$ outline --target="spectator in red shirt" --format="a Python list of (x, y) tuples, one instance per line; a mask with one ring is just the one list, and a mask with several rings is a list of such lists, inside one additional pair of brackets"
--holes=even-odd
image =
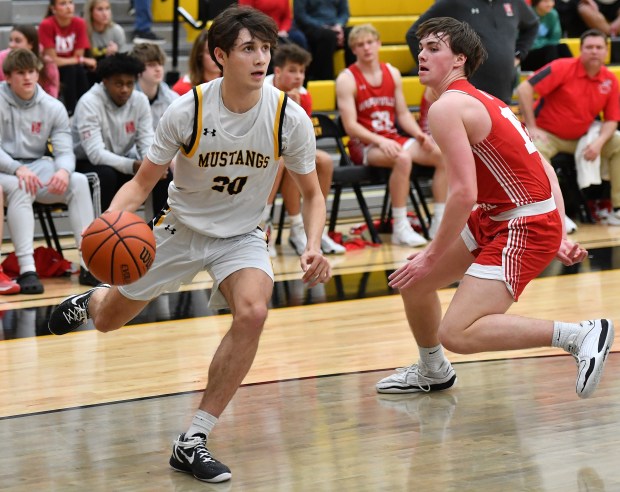
[(281, 42), (292, 42), (308, 50), (308, 44), (305, 36), (302, 31), (295, 26), (291, 10), (291, 4), (289, 0), (239, 0), (237, 4), (250, 6), (272, 17), (278, 26), (278, 37)]
[(42, 55), (51, 57), (59, 69), (61, 86), (61, 97), (70, 115), (72, 115), (78, 100), (89, 88), (87, 69), (92, 70), (96, 69), (96, 59), (84, 56), (86, 50), (90, 48), (86, 24), (83, 19), (74, 15), (75, 8), (72, 0), (50, 0), (47, 17), (39, 24), (39, 41), (44, 50)]
[[(564, 58), (556, 60), (537, 71), (517, 88), (520, 109), (531, 137), (538, 150), (548, 161), (559, 152), (575, 154), (579, 139), (588, 133), (589, 128), (602, 111), (604, 119), (599, 135), (584, 147), (583, 157), (587, 162), (602, 157), (608, 162), (612, 205), (615, 212), (604, 219), (608, 224), (620, 226), (620, 134), (617, 130), (620, 113), (618, 82), (614, 74), (605, 67), (604, 63), (607, 53), (607, 37), (602, 31), (591, 29), (581, 35), (581, 55), (577, 58)], [(534, 103), (535, 92), (541, 97)]]

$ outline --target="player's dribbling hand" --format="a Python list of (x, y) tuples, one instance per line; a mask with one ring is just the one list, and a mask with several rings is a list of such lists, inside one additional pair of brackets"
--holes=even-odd
[(304, 272), (301, 280), (310, 287), (314, 287), (319, 283), (327, 283), (331, 278), (331, 266), (329, 262), (320, 251), (307, 250), (301, 255), (300, 259), (301, 267)]
[(555, 257), (560, 261), (566, 266), (570, 266), (580, 262), (586, 258), (588, 253), (586, 249), (582, 248), (579, 244), (572, 241), (568, 239), (563, 239), (559, 249)]

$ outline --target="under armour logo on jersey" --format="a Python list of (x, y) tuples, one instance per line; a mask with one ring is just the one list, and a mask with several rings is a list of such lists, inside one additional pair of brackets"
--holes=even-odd
[(205, 128), (203, 132), (203, 135), (207, 136), (210, 133), (213, 138), (216, 134), (216, 129), (210, 130), (207, 128)]
[(171, 225), (166, 225), (165, 228), (165, 230), (169, 231), (173, 236), (177, 230), (175, 228), (170, 226)]
[(479, 14), (480, 12), (478, 8), (472, 8), (471, 10), (471, 14)]

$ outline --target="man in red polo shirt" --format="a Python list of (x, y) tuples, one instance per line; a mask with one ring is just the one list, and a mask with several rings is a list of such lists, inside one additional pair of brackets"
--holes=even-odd
[[(607, 53), (607, 36), (599, 30), (591, 29), (581, 35), (581, 53), (579, 57), (558, 59), (543, 67), (518, 86), (517, 93), (521, 112), (530, 135), (538, 150), (548, 161), (559, 152), (575, 154), (579, 139), (587, 133), (594, 120), (602, 113), (604, 118), (598, 136), (585, 145), (582, 157), (589, 162), (601, 156), (609, 165), (609, 177), (603, 168), (603, 178), (611, 181), (611, 196), (614, 212), (604, 219), (610, 225), (620, 225), (620, 133), (617, 128), (620, 117), (620, 104), (617, 78), (604, 65)], [(534, 104), (534, 93), (540, 96)]]

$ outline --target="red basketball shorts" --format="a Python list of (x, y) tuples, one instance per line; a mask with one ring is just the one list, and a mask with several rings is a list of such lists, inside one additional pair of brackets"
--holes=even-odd
[(556, 256), (562, 240), (562, 220), (557, 210), (542, 214), (499, 221), (492, 220), (482, 209), (478, 208), (472, 212), (461, 235), (471, 253), (475, 256), (475, 260), (465, 274), (479, 278), (492, 279), (503, 281), (516, 302), (527, 284), (544, 270)]

